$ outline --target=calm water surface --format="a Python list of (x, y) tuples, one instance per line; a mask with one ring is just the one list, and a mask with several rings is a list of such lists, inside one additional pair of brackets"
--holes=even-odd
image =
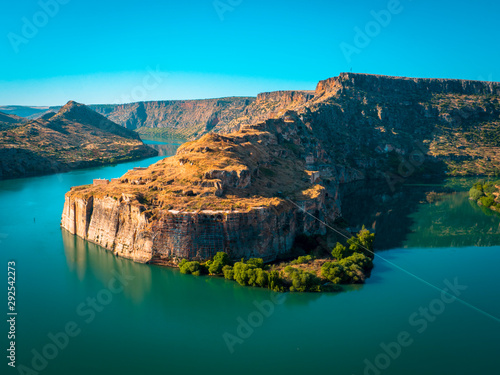
[[(498, 374), (500, 322), (456, 301), (445, 305), (436, 302), (439, 292), (381, 259), (376, 259), (373, 275), (364, 286), (353, 287), (336, 294), (286, 294), (281, 304), (270, 304), (270, 291), (243, 287), (221, 279), (186, 276), (174, 270), (139, 264), (119, 258), (60, 229), (59, 225), (65, 194), (71, 186), (91, 183), (92, 179), (119, 177), (133, 166), (145, 166), (175, 152), (175, 145), (165, 145), (163, 156), (144, 161), (41, 177), (0, 182), (0, 259), (7, 282), (7, 260), (15, 260), (17, 265), (17, 365), (31, 366), (34, 353), (43, 351), (51, 341), (47, 335), (62, 332), (69, 321), (78, 325), (78, 334), (48, 362), (41, 374), (255, 374), (297, 374), (301, 373), (356, 374)], [(476, 308), (498, 317), (500, 313), (498, 274), (500, 257), (500, 217), (487, 214), (468, 201), (463, 186), (450, 180), (437, 186), (407, 186), (402, 193), (351, 194), (351, 209), (346, 208), (346, 218), (353, 225), (366, 225), (378, 231), (377, 246), (383, 258), (441, 288), (445, 288), (445, 280), (454, 281), (466, 287), (459, 297)], [(390, 357), (382, 355), (382, 344), (390, 345), (403, 332), (411, 343)], [(419, 309), (431, 306), (435, 313), (428, 318), (414, 318)], [(238, 326), (250, 316), (254, 327), (246, 330)], [(4, 356), (1, 374), (19, 373), (8, 367)], [(264, 304), (268, 309), (265, 317), (258, 313), (258, 304)], [(2, 343), (7, 347), (7, 326), (4, 322)], [(122, 276), (123, 291), (119, 282), (111, 284), (117, 274)], [(446, 194), (429, 194), (446, 186)], [(385, 369), (366, 369), (368, 362)], [(229, 348), (224, 338), (238, 341)]]

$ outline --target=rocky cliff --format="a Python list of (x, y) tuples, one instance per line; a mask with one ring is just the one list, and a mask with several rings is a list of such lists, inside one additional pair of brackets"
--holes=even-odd
[(239, 117), (234, 118), (227, 122), (219, 124), (212, 130), (215, 132), (225, 134), (240, 130), (243, 125), (253, 125), (268, 119), (278, 118), (284, 114), (286, 110), (293, 110), (305, 104), (315, 96), (315, 91), (277, 91), (258, 94), (257, 99), (249, 105)]
[(198, 138), (209, 132), (217, 126), (223, 126), (231, 120), (240, 116), (255, 98), (244, 98), (233, 97), (229, 98), (198, 100), (141, 102), (121, 105), (94, 105), (90, 107), (113, 121), (129, 129), (135, 130), (144, 135), (176, 139), (191, 139)]
[(186, 258), (193, 259), (207, 259), (219, 251), (226, 251), (234, 260), (252, 256), (261, 257), (269, 261), (289, 251), (296, 236), (303, 233), (324, 233), (324, 226), (282, 198), (289, 194), (300, 207), (323, 218), (328, 189), (316, 184), (297, 153), (290, 149), (282, 138), (267, 130), (268, 123), (263, 123), (262, 129), (248, 128), (227, 137), (213, 134), (205, 136), (197, 141), (183, 145), (174, 157), (165, 159), (144, 170), (130, 171), (120, 179), (107, 183), (73, 188), (66, 196), (61, 225), (71, 232), (100, 245), (122, 256), (143, 262)]
[(143, 144), (137, 133), (122, 127), (112, 122), (83, 105), (74, 102), (70, 102), (57, 113), (47, 113), (38, 119), (29, 121), (10, 117), (13, 122), (7, 127), (0, 128), (0, 179), (14, 178), (67, 171), (73, 169), (82, 168), (154, 156), (157, 152)]
[[(225, 135), (210, 134), (182, 146), (175, 157), (164, 160), (145, 170), (133, 171), (106, 185), (77, 187), (68, 192), (61, 224), (64, 228), (126, 257), (141, 261), (209, 258), (219, 251), (226, 251), (235, 259), (258, 256), (270, 261), (289, 251), (295, 235), (324, 233), (323, 221), (335, 220), (346, 203), (339, 200), (339, 188), (341, 183), (370, 179), (403, 180), (417, 174), (482, 174), (500, 171), (498, 132), (500, 109), (499, 84), (472, 81), (413, 79), (347, 73), (319, 83), (315, 92), (280, 92), (260, 95), (233, 124), (238, 131)], [(297, 207), (322, 220), (318, 222)], [(222, 133), (230, 127), (218, 127)], [(266, 120), (258, 121), (259, 116), (267, 116)]]

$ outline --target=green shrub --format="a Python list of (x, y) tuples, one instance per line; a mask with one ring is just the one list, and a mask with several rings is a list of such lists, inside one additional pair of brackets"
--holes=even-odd
[(264, 263), (262, 258), (251, 258), (245, 263), (251, 266), (253, 266), (257, 268), (262, 268), (264, 267)]
[(372, 258), (360, 253), (354, 253), (354, 254), (337, 262), (326, 262), (321, 266), (322, 277), (330, 281), (335, 284), (349, 284), (362, 282), (364, 273), (372, 269), (373, 267)]
[(179, 264), (179, 268), (181, 273), (186, 274), (191, 274), (197, 276), (201, 275), (203, 271), (203, 267), (201, 265), (198, 261), (188, 261), (184, 258)]
[(352, 251), (347, 249), (345, 246), (338, 242), (337, 243), (335, 247), (331, 252), (332, 256), (338, 260), (340, 260), (352, 254)]
[(342, 259), (339, 263), (344, 266), (347, 267), (351, 265), (351, 264), (355, 264), (361, 268), (363, 270), (367, 271), (372, 269), (373, 267), (373, 262), (371, 258), (363, 254), (357, 253), (355, 253), (349, 257)]
[(212, 261), (207, 261), (206, 265), (210, 274), (213, 275), (221, 275), (225, 266), (231, 265), (231, 261), (227, 253), (223, 252), (218, 252), (214, 257)]
[(495, 202), (493, 197), (491, 196), (484, 196), (479, 199), (479, 200), (482, 205), (488, 208), (494, 204)]
[(325, 262), (321, 268), (321, 273), (322, 277), (326, 279), (335, 284), (341, 284), (347, 282), (344, 267), (337, 262)]
[(482, 190), (477, 189), (476, 187), (472, 187), (469, 192), (469, 197), (473, 200), (477, 201), (478, 200), (484, 195), (482, 191)]
[(284, 286), (283, 285), (283, 281), (278, 272), (279, 271), (271, 271), (268, 276), (268, 288), (276, 292), (284, 292), (285, 290)]
[(257, 273), (255, 285), (260, 287), (265, 288), (268, 286), (269, 277), (269, 273), (259, 268), (260, 269), (256, 269), (256, 275)]
[(227, 265), (225, 266), (224, 266), (222, 270), (223, 272), (224, 278), (230, 280), (234, 280), (234, 271), (232, 266)]
[(373, 257), (373, 242), (375, 237), (375, 233), (372, 233), (363, 226), (361, 231), (355, 236), (346, 241), (349, 245), (349, 250), (353, 253), (357, 252), (362, 253), (368, 256)]
[(249, 278), (248, 271), (252, 267), (242, 262), (238, 262), (236, 263), (235, 263), (233, 268), (234, 272), (234, 280), (238, 282), (239, 284), (243, 286), (248, 285)]
[(305, 255), (307, 256), (300, 256), (296, 259), (290, 262), (290, 264), (294, 265), (305, 264), (310, 262), (315, 259), (314, 258), (314, 257), (310, 255)]
[(290, 290), (292, 292), (304, 292), (308, 291), (310, 292), (317, 291), (321, 291), (321, 280), (311, 273), (298, 269), (289, 266), (285, 268), (285, 272), (290, 279), (292, 283)]

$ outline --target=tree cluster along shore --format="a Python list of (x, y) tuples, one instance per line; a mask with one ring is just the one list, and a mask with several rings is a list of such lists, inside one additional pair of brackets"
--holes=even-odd
[(253, 258), (233, 263), (226, 252), (218, 252), (212, 259), (205, 262), (181, 260), (178, 265), (181, 273), (198, 276), (203, 275), (216, 276), (235, 281), (242, 286), (252, 286), (270, 289), (277, 292), (318, 292), (337, 291), (339, 284), (350, 284), (363, 283), (373, 267), (373, 241), (375, 235), (363, 227), (357, 235), (349, 239), (345, 245), (338, 242), (334, 248), (328, 256), (317, 257), (310, 254), (300, 256), (290, 261), (265, 265), (262, 258)]
[(500, 212), (500, 180), (495, 181), (491, 181), (485, 182), (483, 179), (475, 183), (469, 192), (469, 196), (471, 200), (476, 201), (478, 205), (483, 206), (497, 212)]

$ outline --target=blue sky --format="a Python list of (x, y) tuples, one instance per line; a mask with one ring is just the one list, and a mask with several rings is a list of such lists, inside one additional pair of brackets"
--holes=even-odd
[(70, 99), (89, 104), (150, 100), (189, 99), (230, 96), (254, 96), (259, 92), (283, 89), (314, 89), (318, 81), (348, 71), (401, 76), (500, 80), (499, 16), (500, 4), (494, 1), (465, 1), (387, 0), (383, 1), (287, 0), (196, 0), (190, 1), (116, 0), (21, 0), (5, 2), (0, 17), (0, 105), (61, 105)]

